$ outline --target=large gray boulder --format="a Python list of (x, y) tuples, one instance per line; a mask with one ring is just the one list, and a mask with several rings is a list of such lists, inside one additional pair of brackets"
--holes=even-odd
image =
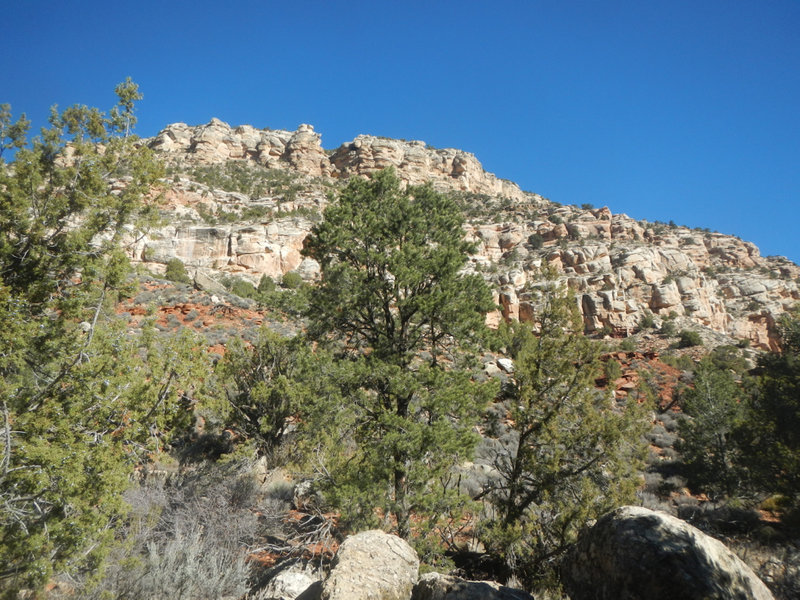
[(323, 586), (322, 600), (409, 600), (414, 585), (418, 580), (419, 562), (417, 554), (405, 541), (398, 537), (378, 530), (371, 530), (348, 537), (341, 545), (334, 559), (331, 571)]
[(533, 600), (533, 596), (523, 591), (506, 587), (494, 582), (470, 581), (451, 576), (434, 573), (429, 573), (421, 577), (414, 588), (411, 600)]
[(617, 509), (599, 519), (591, 529), (584, 531), (562, 564), (562, 580), (565, 590), (572, 600), (728, 600), (773, 600), (773, 596), (750, 568), (720, 542), (677, 518), (640, 507), (627, 506)]

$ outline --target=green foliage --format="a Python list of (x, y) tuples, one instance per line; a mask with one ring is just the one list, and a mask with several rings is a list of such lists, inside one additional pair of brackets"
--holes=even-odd
[(485, 525), (483, 539), (489, 550), (503, 557), (518, 577), (530, 586), (550, 578), (556, 561), (587, 522), (614, 507), (631, 501), (638, 483), (637, 470), (643, 455), (643, 420), (636, 405), (619, 409), (608, 394), (594, 389), (600, 346), (582, 335), (582, 321), (574, 300), (555, 287), (549, 287), (533, 331), (521, 325), (515, 329), (510, 344), (515, 363), (514, 381), (507, 390), (507, 405), (511, 434), (494, 460), (499, 477), (488, 485), (484, 493), (495, 507), (495, 516)]
[(679, 334), (678, 347), (683, 348), (698, 346), (702, 346), (703, 344), (702, 338), (698, 332), (691, 330), (681, 330)]
[(679, 448), (693, 489), (707, 493), (712, 500), (731, 496), (740, 488), (742, 479), (740, 450), (734, 439), (737, 428), (744, 423), (744, 412), (743, 393), (729, 370), (719, 368), (712, 360), (706, 359), (695, 369), (693, 386), (684, 393), (682, 401), (684, 411), (690, 418), (681, 421), (679, 432), (682, 439)]
[[(113, 537), (112, 525), (126, 510), (121, 496), (136, 463), (161, 450), (170, 440), (170, 432), (185, 425), (186, 412), (180, 406), (202, 379), (203, 362), (193, 357), (196, 344), (186, 338), (167, 345), (150, 330), (135, 340), (113, 318), (113, 304), (126, 289), (130, 268), (120, 245), (130, 230), (150, 223), (155, 213), (142, 199), (164, 172), (149, 150), (137, 146), (129, 131), (135, 120), (133, 105), (139, 90), (129, 80), (117, 87), (120, 102), (108, 116), (96, 109), (79, 106), (51, 112), (50, 127), (28, 145), (24, 118), (12, 124), (8, 109), (0, 110), (1, 149), (17, 149), (13, 163), (0, 165), (0, 337), (0, 397), (2, 401), (0, 463), (0, 593), (13, 598), (21, 587), (37, 589), (54, 570), (97, 569)], [(111, 188), (110, 178), (125, 183)]]
[(639, 327), (642, 329), (653, 329), (655, 326), (655, 321), (653, 316), (651, 312), (646, 312), (641, 318), (639, 322)]
[(763, 355), (759, 360), (760, 375), (746, 414), (747, 427), (742, 428), (746, 457), (752, 483), (759, 489), (767, 492), (781, 493), (792, 499), (796, 508), (800, 502), (800, 319), (796, 310), (784, 315), (779, 322), (779, 332), (781, 336), (782, 352)]
[(666, 337), (672, 337), (676, 335), (676, 330), (675, 323), (671, 320), (664, 320), (660, 329), (659, 328), (659, 333)]
[(620, 349), (627, 352), (632, 352), (636, 350), (636, 346), (634, 340), (630, 338), (624, 338), (620, 344)]
[(294, 271), (290, 271), (283, 274), (281, 282), (282, 287), (289, 289), (297, 289), (303, 284), (303, 280), (299, 273)]
[(749, 367), (748, 363), (742, 355), (739, 347), (730, 345), (721, 345), (713, 349), (710, 353), (708, 358), (717, 369), (731, 371), (737, 375), (741, 375), (747, 371)]
[(308, 394), (299, 374), (308, 358), (304, 345), (297, 339), (285, 339), (263, 326), (255, 343), (249, 347), (237, 339), (228, 344), (227, 351), (218, 368), (228, 401), (227, 422), (248, 439), (255, 442), (261, 454), (268, 454), (276, 448), (285, 434), (291, 418), (297, 415), (300, 407), (307, 399)]
[(276, 288), (276, 284), (274, 280), (270, 277), (264, 273), (260, 279), (258, 284), (257, 289), (258, 294), (262, 296), (270, 293), (274, 292)]
[(605, 363), (604, 368), (604, 374), (609, 384), (611, 384), (622, 376), (622, 370), (620, 364), (616, 360), (612, 358), (608, 358)]
[(532, 249), (539, 249), (543, 247), (544, 241), (543, 236), (537, 233), (533, 233), (528, 238), (528, 243)]
[(296, 175), (289, 171), (276, 169), (267, 169), (252, 164), (246, 161), (228, 161), (222, 164), (194, 167), (190, 173), (192, 180), (212, 188), (221, 189), (225, 191), (245, 194), (253, 200), (269, 196), (279, 196), (284, 201), (295, 201), (298, 192), (303, 189), (303, 185), (295, 181)]
[(258, 292), (255, 286), (250, 282), (241, 278), (233, 278), (230, 285), (229, 290), (234, 294), (243, 298), (247, 298), (256, 299), (258, 296)]
[[(394, 172), (386, 169), (368, 181), (352, 178), (336, 203), (328, 205), (324, 221), (313, 228), (303, 252), (321, 264), (322, 280), (309, 301), (310, 334), (316, 339), (338, 342), (341, 356), (346, 358), (347, 403), (337, 416), (340, 440), (337, 449), (340, 455), (331, 459), (331, 497), (354, 522), (374, 522), (377, 508), (394, 519), (397, 533), (406, 539), (411, 535), (411, 515), (431, 515), (433, 500), (445, 496), (437, 482), (451, 467), (469, 456), (476, 441), (472, 427), (491, 392), (456, 369), (466, 353), (465, 343), (482, 333), (485, 312), (492, 310), (491, 294), (480, 277), (460, 273), (473, 246), (464, 241), (460, 211), (455, 203), (426, 186), (402, 190)], [(457, 501), (452, 492), (447, 500)]]
[(174, 282), (190, 284), (192, 281), (188, 274), (188, 273), (184, 264), (179, 258), (172, 258), (167, 262), (164, 277), (169, 280)]

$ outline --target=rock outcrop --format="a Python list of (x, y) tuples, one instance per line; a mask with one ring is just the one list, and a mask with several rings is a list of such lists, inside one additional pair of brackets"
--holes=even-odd
[(390, 166), (395, 168), (400, 178), (408, 184), (415, 185), (431, 182), (436, 187), (443, 190), (454, 190), (507, 198), (522, 201), (525, 196), (516, 185), (486, 172), (473, 154), (455, 149), (433, 149), (421, 141), (402, 141), (366, 135), (360, 135), (353, 141), (342, 146), (334, 152), (330, 161), (340, 176), (366, 175)]
[(421, 577), (414, 589), (410, 600), (533, 600), (533, 596), (523, 591), (503, 586), (495, 582), (469, 581), (457, 577), (444, 575), (437, 573), (430, 573)]
[(442, 149), (431, 148), (421, 141), (402, 141), (361, 134), (351, 142), (342, 145), (329, 156), (321, 146), (321, 137), (309, 124), (301, 124), (296, 131), (257, 129), (247, 125), (232, 127), (218, 119), (213, 119), (208, 124), (192, 127), (183, 123), (170, 124), (156, 136), (146, 141), (148, 145), (171, 161), (205, 165), (223, 163), (229, 160), (250, 161), (269, 168), (290, 169), (305, 175), (343, 178), (358, 175), (366, 175), (389, 166), (394, 167), (400, 179), (408, 184), (414, 185), (431, 182), (440, 190), (453, 190), (507, 198), (522, 201), (526, 197), (516, 184), (487, 173), (473, 154), (452, 148)]
[(577, 543), (564, 560), (562, 568), (562, 581), (571, 600), (637, 600), (643, 598), (654, 600), (772, 600), (773, 596), (747, 565), (721, 543), (675, 517), (639, 507), (623, 507), (604, 516), (590, 529), (582, 533)]
[(267, 575), (268, 581), (265, 587), (259, 590), (258, 597), (262, 600), (295, 600), (299, 598), (303, 600), (310, 599), (314, 596), (319, 597), (322, 580), (322, 572), (318, 566), (307, 560), (288, 560), (273, 568)]
[(418, 579), (419, 561), (415, 551), (403, 540), (396, 536), (377, 530), (371, 530), (348, 537), (339, 548), (334, 559), (331, 571), (323, 586), (322, 600), (408, 600)]
[(184, 160), (189, 163), (205, 165), (223, 163), (229, 160), (243, 160), (252, 161), (268, 168), (291, 168), (312, 176), (330, 175), (331, 169), (330, 162), (321, 145), (321, 136), (314, 132), (312, 125), (301, 124), (295, 132), (280, 130), (259, 130), (247, 125), (232, 128), (218, 119), (212, 119), (208, 124), (193, 127), (183, 123), (171, 124), (147, 142), (151, 148), (171, 160)]
[[(670, 318), (726, 336), (729, 343), (745, 338), (756, 348), (777, 350), (776, 319), (800, 300), (800, 268), (783, 257), (762, 257), (755, 245), (732, 236), (663, 223), (641, 222), (608, 209), (557, 205), (486, 172), (474, 156), (460, 150), (430, 148), (422, 141), (403, 141), (363, 135), (329, 153), (322, 149), (320, 136), (307, 124), (293, 132), (240, 126), (233, 128), (216, 119), (195, 128), (181, 123), (171, 125), (147, 142), (176, 169), (163, 212), (169, 224), (132, 243), (131, 255), (158, 270), (173, 256), (206, 275), (233, 274), (257, 283), (262, 274), (278, 279), (288, 271), (297, 271), (308, 281), (318, 276), (318, 265), (301, 257), (302, 242), (328, 203), (328, 193), (348, 177), (364, 176), (391, 165), (406, 184), (432, 183), (438, 190), (457, 196), (469, 218), (465, 233), (478, 249), (469, 266), (492, 283), (500, 310), (486, 320), (495, 325), (500, 319), (528, 321), (535, 319), (537, 308), (537, 280), (545, 267), (574, 292), (588, 332), (613, 332), (624, 335), (635, 332), (643, 318), (652, 316), (657, 327)], [(250, 176), (263, 184), (244, 193), (234, 182), (211, 178), (213, 185), (192, 181), (194, 167), (219, 167), (222, 173), (231, 160), (252, 170)]]

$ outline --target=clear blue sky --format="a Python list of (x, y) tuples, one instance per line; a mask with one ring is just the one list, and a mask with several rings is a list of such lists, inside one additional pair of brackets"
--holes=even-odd
[(421, 140), (438, 147), (457, 147), (473, 152), (489, 171), (561, 203), (605, 205), (635, 217), (714, 229), (756, 242), (764, 254), (782, 254), (800, 260), (800, 0), (563, 1), (313, 1), (140, 1), (127, 2), (15, 0), (3, 8), (0, 30), (5, 49), (0, 58), (0, 99), (42, 124), (52, 103), (111, 107), (115, 84), (131, 75), (146, 97), (139, 107), (139, 135), (150, 136), (170, 122), (204, 123), (215, 116), (231, 123), (292, 130), (304, 122), (313, 124), (329, 149), (362, 133)]

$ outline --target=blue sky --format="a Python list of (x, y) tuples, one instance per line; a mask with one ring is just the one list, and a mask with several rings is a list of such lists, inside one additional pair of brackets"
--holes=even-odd
[(231, 123), (293, 130), (301, 123), (311, 123), (323, 136), (323, 146), (331, 149), (361, 133), (422, 140), (438, 147), (458, 147), (474, 153), (489, 171), (561, 203), (604, 205), (637, 218), (668, 221), (730, 233), (759, 244), (763, 254), (783, 254), (800, 263), (800, 10), (799, 0), (589, 1), (452, 2), (216, 1), (107, 2), (19, 0), (4, 8), (0, 28), (5, 50), (0, 57), (0, 100), (42, 125), (50, 105), (79, 103), (108, 109), (114, 102), (113, 87), (129, 75), (141, 86), (138, 134), (150, 136), (170, 122), (204, 123), (215, 116)]

